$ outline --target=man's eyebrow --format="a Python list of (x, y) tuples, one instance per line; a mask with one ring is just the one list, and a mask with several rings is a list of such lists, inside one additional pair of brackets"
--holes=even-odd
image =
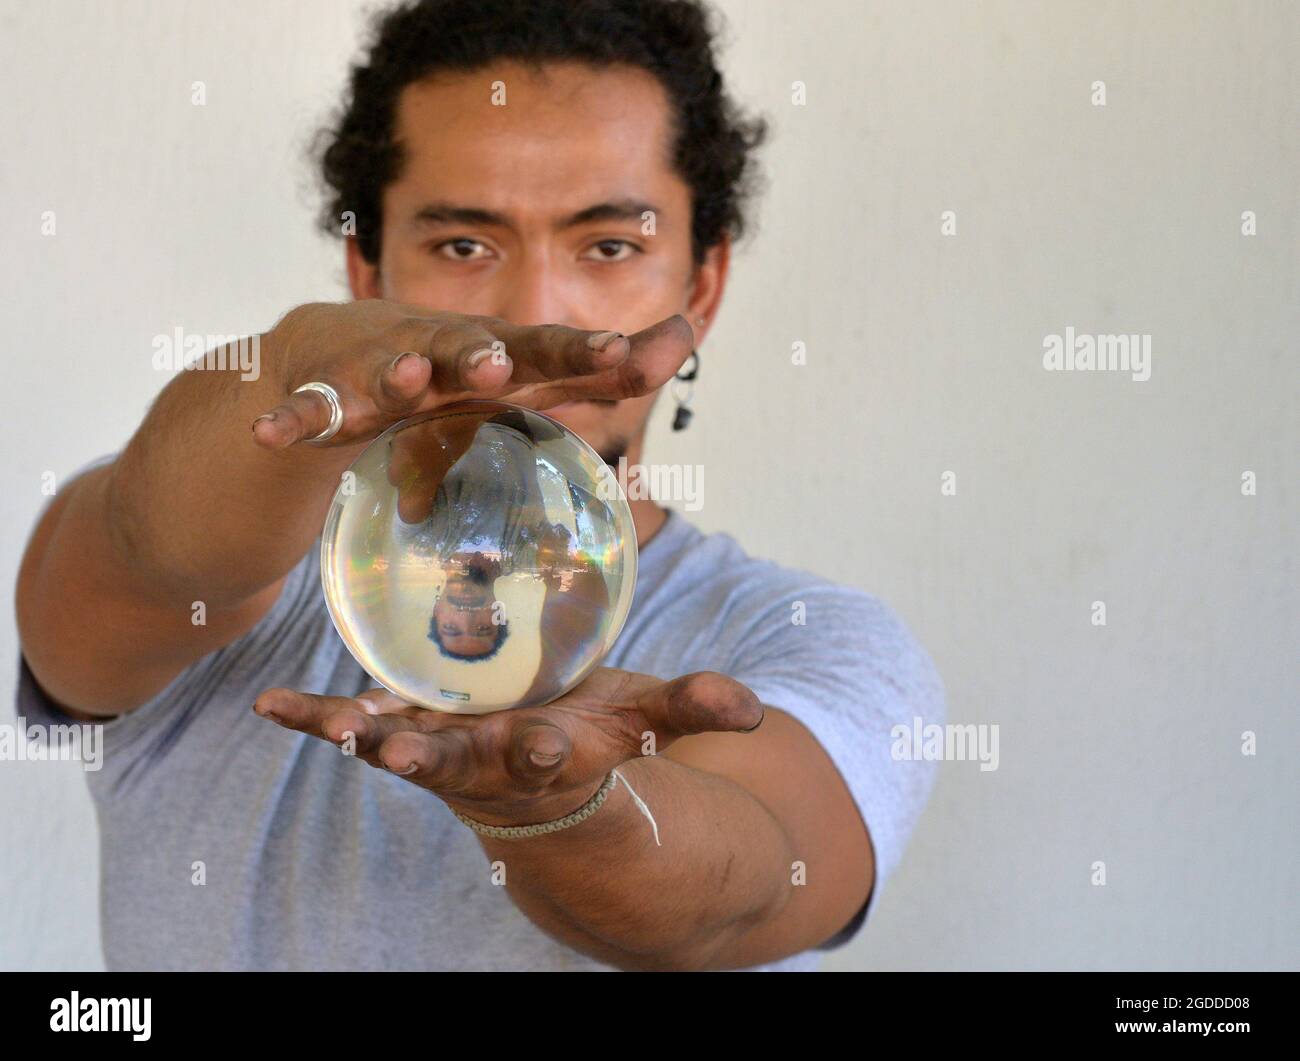
[(659, 215), (659, 207), (648, 203), (630, 199), (623, 199), (595, 204), (564, 219), (557, 225), (557, 229), (563, 229), (600, 221), (620, 221), (629, 220), (640, 221), (646, 213)]
[[(440, 201), (425, 204), (413, 216), (413, 222), (435, 224), (460, 224), (511, 228), (511, 222), (505, 215), (481, 208)], [(559, 230), (602, 221), (640, 221), (647, 212), (658, 214), (660, 209), (652, 204), (632, 199), (623, 199), (597, 203), (558, 221), (554, 227)]]

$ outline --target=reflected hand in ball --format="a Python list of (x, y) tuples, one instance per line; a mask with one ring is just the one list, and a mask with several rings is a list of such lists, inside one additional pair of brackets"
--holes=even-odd
[(598, 666), (617, 638), (632, 602), (638, 551), (630, 510), (611, 471), (587, 444), (558, 422), (538, 412), (498, 402), (471, 400), (412, 417), (391, 427), (366, 448), (343, 477), (328, 514), (322, 538), (321, 571), (329, 612), (348, 649), (372, 677), (407, 702), (436, 710), (476, 714), (547, 703), (573, 688)]

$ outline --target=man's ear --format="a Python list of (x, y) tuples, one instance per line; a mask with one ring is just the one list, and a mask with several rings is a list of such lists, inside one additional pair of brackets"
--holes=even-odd
[(362, 254), (357, 239), (353, 237), (346, 237), (346, 263), (350, 289), (355, 300), (382, 298), (378, 264), (368, 262)]
[[(697, 341), (701, 343), (719, 308), (725, 288), (729, 266), (731, 241), (729, 235), (724, 235), (718, 243), (707, 249), (702, 262), (695, 270), (689, 296), (687, 313), (689, 321), (696, 332)], [(706, 322), (702, 327), (698, 322), (702, 317)]]

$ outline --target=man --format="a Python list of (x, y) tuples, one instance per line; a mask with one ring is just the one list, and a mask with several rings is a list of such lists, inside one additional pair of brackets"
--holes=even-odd
[(123, 452), (67, 485), (40, 520), (23, 562), (17, 600), (24, 656), (18, 706), (28, 720), (73, 717), (104, 722), (104, 768), (88, 776), (102, 829), (104, 947), (110, 968), (329, 969), (805, 969), (858, 932), (900, 855), (933, 781), (929, 764), (891, 759), (890, 727), (942, 719), (942, 692), (931, 665), (898, 621), (870, 596), (747, 556), (729, 535), (705, 535), (649, 499), (631, 502), (642, 559), (633, 611), (606, 665), (554, 704), (472, 717), (411, 709), (372, 683), (332, 631), (317, 581), (316, 538), (339, 477), (367, 442), (401, 417), (476, 396), (547, 409), (611, 461), (640, 462), (647, 420), (659, 390), (701, 345), (720, 306), (759, 126), (741, 120), (722, 92), (706, 12), (689, 0), (512, 3), (507, 0), (426, 0), (384, 15), (323, 156), (331, 223), (356, 219), (345, 248), (354, 303), (297, 307), (261, 338), (263, 374), (252, 382), (222, 371), (185, 372), (167, 386)]

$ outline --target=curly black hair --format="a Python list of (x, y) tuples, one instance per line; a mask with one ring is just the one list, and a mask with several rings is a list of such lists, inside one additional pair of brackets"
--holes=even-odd
[(765, 119), (744, 117), (727, 94), (715, 63), (713, 13), (698, 0), (409, 0), (376, 15), (365, 59), (352, 67), (349, 86), (337, 119), (318, 136), (316, 151), (327, 196), (319, 221), (324, 232), (338, 234), (343, 213), (352, 211), (360, 253), (368, 262), (377, 262), (381, 244), (382, 190), (399, 175), (403, 160), (401, 145), (394, 139), (397, 100), (405, 87), (441, 70), (473, 71), (497, 59), (513, 59), (537, 68), (547, 62), (577, 61), (599, 66), (619, 63), (639, 66), (654, 75), (664, 87), (673, 109), (674, 165), (692, 191), (692, 254), (696, 263), (726, 235), (738, 240), (746, 230), (745, 206), (757, 187), (752, 154), (768, 134)]

